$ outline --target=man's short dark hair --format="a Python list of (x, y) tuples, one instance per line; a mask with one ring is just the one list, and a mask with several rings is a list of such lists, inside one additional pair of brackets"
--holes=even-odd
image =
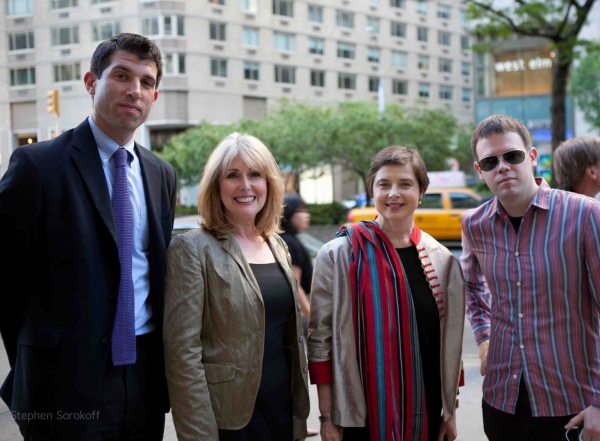
[(157, 71), (156, 85), (155, 89), (157, 89), (163, 74), (163, 67), (162, 56), (159, 48), (150, 40), (140, 35), (129, 33), (121, 33), (99, 44), (92, 57), (91, 62), (90, 71), (95, 74), (97, 78), (101, 78), (103, 72), (110, 64), (113, 53), (120, 50), (137, 55), (140, 59), (153, 61), (156, 63)]
[(577, 137), (560, 144), (553, 154), (553, 161), (554, 171), (559, 187), (568, 191), (574, 191), (582, 182), (585, 176), (586, 171), (589, 167), (598, 166), (600, 163), (600, 138), (588, 137)]
[(520, 136), (527, 151), (532, 147), (531, 138), (528, 130), (521, 122), (514, 118), (503, 115), (493, 115), (481, 121), (473, 133), (471, 140), (471, 148), (476, 161), (480, 160), (477, 155), (476, 147), (479, 141), (488, 137), (493, 134), (504, 134), (514, 132)]

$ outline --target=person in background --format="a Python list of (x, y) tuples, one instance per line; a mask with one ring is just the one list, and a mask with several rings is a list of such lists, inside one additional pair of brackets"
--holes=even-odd
[(502, 115), (494, 115), (482, 121), (472, 134), (471, 147), (476, 160), (475, 169), (496, 197), (483, 206), (466, 212), (462, 218), (463, 233), (461, 261), (464, 275), (469, 318), (479, 349), (482, 376), (484, 374), (482, 411), (485, 432), (490, 441), (558, 441), (579, 439), (575, 424), (584, 423), (583, 441), (600, 441), (600, 362), (598, 316), (600, 309), (600, 205), (594, 200), (576, 194), (550, 188), (544, 180), (533, 175), (538, 155), (526, 127), (516, 119)]
[(310, 316), (310, 307), (308, 297), (310, 293), (312, 279), (313, 267), (311, 259), (307, 251), (297, 237), (297, 233), (307, 229), (310, 225), (310, 215), (302, 198), (297, 194), (286, 194), (284, 198), (284, 209), (281, 225), (283, 232), (280, 236), (286, 242), (292, 261), (292, 267), (298, 283), (298, 287), (300, 303), (303, 315), (308, 319)]
[[(298, 238), (297, 233), (307, 229), (310, 225), (310, 215), (304, 202), (299, 194), (286, 194), (284, 198), (284, 208), (281, 226), (284, 232), (279, 236), (286, 242), (291, 258), (293, 271), (297, 281), (299, 298), (301, 309), (304, 316), (303, 321), (303, 334), (307, 337), (308, 321), (310, 314), (309, 296), (312, 282), (313, 267), (311, 259), (309, 254)], [(307, 428), (307, 436), (315, 436), (319, 434), (318, 430), (311, 428)]]
[(100, 43), (92, 55), (90, 70), (84, 76), (84, 84), (93, 104), (91, 114), (82, 123), (51, 140), (14, 149), (8, 169), (0, 182), (0, 241), (4, 258), (0, 273), (3, 284), (0, 311), (0, 330), (11, 370), (0, 391), (26, 440), (163, 440), (165, 413), (169, 409), (163, 361), (162, 330), (164, 279), (167, 248), (170, 240), (175, 212), (177, 179), (174, 167), (134, 141), (135, 130), (145, 122), (158, 96), (163, 67), (161, 51), (151, 40), (137, 34), (122, 33)]
[(457, 436), (455, 413), (461, 373), (461, 357), (465, 310), (464, 287), (459, 263), (445, 247), (414, 225), (414, 214), (429, 184), (425, 164), (416, 149), (393, 146), (381, 150), (372, 160), (368, 177), (368, 190), (379, 215), (374, 221), (366, 221), (340, 229), (337, 238), (324, 245), (317, 256), (312, 284), (308, 345), (310, 379), (318, 388), (322, 441), (392, 441), (424, 441), (455, 440)]
[(593, 197), (600, 193), (600, 138), (588, 137), (578, 137), (562, 142), (553, 154), (553, 166), (557, 182), (562, 189)]
[(285, 243), (277, 234), (283, 207), (284, 184), (275, 160), (265, 145), (255, 137), (234, 133), (222, 140), (210, 156), (204, 170), (198, 193), (198, 211), (202, 220), (200, 228), (175, 237), (168, 251), (165, 298), (165, 315), (163, 335), (167, 379), (175, 427), (179, 441), (219, 440), (224, 441), (288, 441), (305, 438), (309, 405), (306, 359), (297, 284)]

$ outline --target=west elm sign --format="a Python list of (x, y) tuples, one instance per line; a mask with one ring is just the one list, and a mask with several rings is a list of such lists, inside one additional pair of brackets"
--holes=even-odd
[(493, 69), (492, 67), (494, 90), (496, 96), (512, 96), (535, 95), (549, 94), (551, 91), (552, 80), (553, 54), (548, 46), (535, 48), (525, 49), (513, 51), (494, 52)]
[(546, 58), (536, 57), (528, 60), (521, 58), (514, 60), (496, 62), (494, 66), (496, 72), (515, 72), (529, 70), (535, 71), (543, 69), (552, 69), (552, 58)]

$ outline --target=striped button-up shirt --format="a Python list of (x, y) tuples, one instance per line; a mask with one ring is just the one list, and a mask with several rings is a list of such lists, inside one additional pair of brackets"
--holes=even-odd
[(560, 416), (576, 414), (590, 405), (600, 408), (599, 342), (598, 315), (600, 308), (600, 204), (591, 198), (550, 188), (543, 180), (537, 179), (540, 188), (524, 215), (518, 233), (514, 228), (507, 213), (496, 198), (476, 209), (466, 212), (463, 218), (463, 253), (461, 260), (465, 282), (468, 313), (477, 343), (490, 339), (486, 374), (483, 386), (483, 399), (494, 408), (514, 414), (517, 402), (520, 378), (525, 379), (533, 416)]

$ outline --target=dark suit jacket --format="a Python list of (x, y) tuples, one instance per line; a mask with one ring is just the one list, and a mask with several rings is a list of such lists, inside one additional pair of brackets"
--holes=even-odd
[[(57, 420), (57, 413), (93, 411), (110, 351), (110, 340), (115, 315), (120, 273), (115, 222), (110, 198), (98, 150), (87, 119), (82, 124), (52, 140), (18, 148), (13, 152), (8, 169), (0, 182), (0, 245), (5, 258), (0, 270), (0, 331), (12, 368), (0, 391), (0, 395), (17, 417), (18, 426), (30, 433), (48, 430), (47, 419)], [(158, 332), (162, 332), (163, 297), (167, 247), (170, 241), (176, 201), (176, 175), (173, 166), (136, 144), (135, 148), (140, 161), (147, 204), (149, 231), (150, 299)], [(62, 440), (79, 431), (82, 422), (71, 420), (60, 428)], [(50, 413), (45, 422), (39, 414)]]

